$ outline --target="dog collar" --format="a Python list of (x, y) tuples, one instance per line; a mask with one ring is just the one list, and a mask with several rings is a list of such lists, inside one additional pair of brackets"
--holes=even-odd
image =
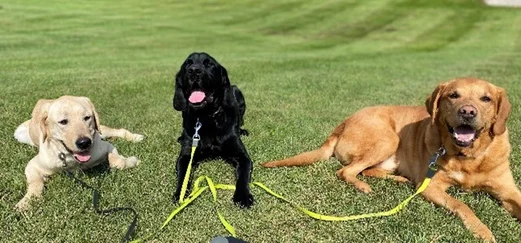
[(209, 116), (213, 118), (214, 117), (219, 113), (222, 111), (222, 107), (220, 105), (219, 108), (211, 115)]

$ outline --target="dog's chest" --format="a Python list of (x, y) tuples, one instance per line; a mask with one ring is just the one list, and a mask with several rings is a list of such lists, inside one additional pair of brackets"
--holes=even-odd
[(478, 190), (482, 188), (487, 185), (487, 180), (488, 182), (487, 176), (481, 173), (472, 172), (468, 172), (463, 170), (452, 170), (454, 171), (449, 171), (448, 170), (447, 175), (451, 180), (452, 178), (453, 184), (454, 184), (466, 190)]
[(466, 176), (465, 175), (462, 171), (450, 171), (448, 174), (449, 177), (453, 180), (460, 184), (463, 184), (465, 181)]
[(205, 137), (201, 137), (201, 139), (199, 143), (198, 149), (201, 154), (208, 155), (205, 157), (213, 157), (220, 156), (222, 152), (224, 143), (219, 137), (211, 136), (207, 136)]
[(486, 185), (490, 178), (486, 172), (480, 171), (480, 166), (482, 161), (477, 159), (469, 160), (455, 159), (451, 159), (448, 163), (443, 166), (446, 176), (450, 178), (455, 186), (457, 185), (466, 190), (479, 189)]

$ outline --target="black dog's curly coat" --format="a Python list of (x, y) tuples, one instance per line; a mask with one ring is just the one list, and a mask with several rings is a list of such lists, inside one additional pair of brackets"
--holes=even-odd
[[(235, 85), (231, 85), (225, 68), (218, 63), (215, 59), (206, 53), (192, 53), (185, 60), (176, 76), (173, 104), (175, 109), (182, 112), (183, 122), (183, 129), (182, 134), (178, 139), (181, 149), (177, 162), (177, 187), (173, 197), (174, 203), (179, 200), (182, 183), (185, 176), (191, 153), (192, 139), (198, 118), (202, 125), (199, 133), (201, 139), (195, 153), (193, 163), (193, 171), (202, 160), (220, 157), (236, 167), (236, 189), (232, 200), (242, 207), (249, 207), (253, 204), (254, 200), (249, 188), (252, 170), (252, 162), (241, 140), (239, 135), (248, 135), (247, 131), (241, 128), (246, 107), (244, 98), (241, 92)], [(191, 177), (188, 188), (191, 188)]]

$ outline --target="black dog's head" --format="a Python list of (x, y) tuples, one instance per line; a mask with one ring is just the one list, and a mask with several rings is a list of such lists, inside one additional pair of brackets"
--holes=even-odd
[(222, 66), (212, 57), (208, 54), (203, 52), (201, 53), (194, 52), (187, 57), (176, 75), (175, 89), (173, 101), (174, 108), (179, 111), (183, 111), (189, 108), (196, 110), (203, 109), (206, 107), (213, 106), (222, 101), (226, 91), (230, 88), (230, 81), (229, 81), (226, 69)]

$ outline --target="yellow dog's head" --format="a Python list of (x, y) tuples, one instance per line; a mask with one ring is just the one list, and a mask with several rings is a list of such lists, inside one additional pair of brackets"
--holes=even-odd
[(64, 146), (69, 153), (71, 153), (76, 160), (81, 163), (85, 163), (89, 161), (91, 156), (90, 151), (94, 138), (95, 134), (99, 129), (99, 117), (90, 99), (86, 97), (63, 96), (55, 100), (40, 100), (33, 111), (33, 118), (39, 120), (39, 127), (41, 132), (40, 137), (40, 141), (52, 140), (59, 143)]
[(506, 130), (506, 123), (511, 107), (504, 89), (482, 80), (473, 78), (459, 78), (448, 82), (440, 84), (426, 101), (426, 106), (428, 111), (432, 118), (432, 122), (438, 126), (442, 139), (446, 141), (450, 139), (456, 148), (472, 148), (475, 142), (479, 140), (483, 136), (488, 136), (493, 137), (503, 134)]

